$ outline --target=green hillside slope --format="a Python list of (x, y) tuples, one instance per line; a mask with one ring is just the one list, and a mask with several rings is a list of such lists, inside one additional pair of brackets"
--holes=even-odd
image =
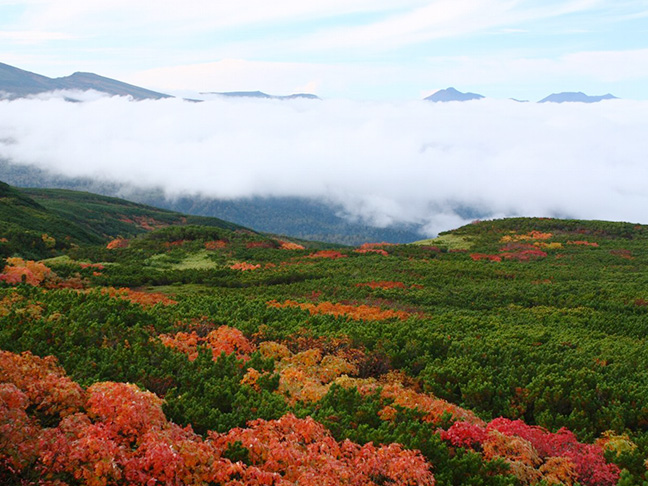
[[(243, 229), (241, 226), (215, 218), (190, 216), (135, 203), (116, 198), (101, 196), (94, 194), (68, 190), (46, 189), (18, 189), (0, 182), (0, 238), (5, 238), (12, 251), (30, 258), (45, 257), (51, 250), (68, 248), (72, 244), (104, 244), (111, 239), (118, 237), (128, 238), (154, 229), (172, 225), (193, 225), (197, 224), (232, 230)], [(54, 239), (44, 242), (43, 234)]]

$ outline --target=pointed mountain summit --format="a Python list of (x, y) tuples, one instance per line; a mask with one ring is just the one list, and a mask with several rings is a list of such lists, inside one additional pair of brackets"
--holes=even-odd
[(452, 87), (448, 87), (450, 88), (440, 90), (429, 96), (423, 99), (427, 101), (438, 102), (461, 101), (466, 101), (479, 99), (483, 99), (485, 97), (479, 94), (473, 93), (464, 93), (459, 91)]
[(560, 93), (555, 93), (548, 96), (539, 101), (539, 103), (551, 102), (556, 103), (571, 102), (592, 103), (599, 102), (603, 100), (614, 99), (618, 99), (618, 98), (609, 93), (604, 95), (596, 96), (589, 96), (582, 92), (562, 92)]
[(84, 73), (78, 72), (66, 77), (56, 78), (51, 78), (17, 68), (0, 62), (0, 99), (5, 98), (13, 99), (41, 93), (59, 90), (76, 90), (83, 91), (94, 90), (114, 96), (132, 96), (135, 100), (169, 98), (171, 96), (142, 88), (119, 81), (91, 73)]

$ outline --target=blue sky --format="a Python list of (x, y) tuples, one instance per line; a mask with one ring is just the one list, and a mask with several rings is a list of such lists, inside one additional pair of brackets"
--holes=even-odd
[(538, 99), (557, 91), (582, 91), (592, 94), (612, 93), (623, 98), (648, 99), (648, 0), (533, 0), (273, 0), (239, 0), (235, 2), (216, 0), (0, 0), (0, 62), (54, 77), (85, 70), (167, 92), (261, 90), (281, 95), (304, 90), (329, 98), (392, 100), (418, 99), (434, 90), (451, 86), (497, 98)]

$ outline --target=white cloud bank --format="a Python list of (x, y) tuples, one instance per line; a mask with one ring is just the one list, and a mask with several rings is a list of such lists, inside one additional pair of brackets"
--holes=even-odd
[(429, 235), (465, 222), (455, 210), (468, 207), (488, 216), (562, 216), (648, 223), (648, 102), (618, 100), (593, 104), (539, 104), (487, 99), (475, 102), (438, 104), (421, 101), (394, 103), (335, 101), (221, 99), (198, 103), (171, 100), (132, 102), (122, 98), (101, 98), (82, 103), (67, 103), (59, 99), (33, 99), (0, 102), (0, 157), (70, 175), (102, 178), (144, 186), (163, 186), (169, 195), (190, 193), (222, 198), (249, 196), (301, 196), (326, 198), (342, 204), (350, 217), (364, 218), (379, 225), (400, 222), (421, 224)]

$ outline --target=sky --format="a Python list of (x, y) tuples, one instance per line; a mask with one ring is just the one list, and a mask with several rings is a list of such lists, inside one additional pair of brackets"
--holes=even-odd
[(186, 0), (182, 2), (167, 0), (0, 0), (0, 62), (52, 77), (64, 76), (76, 71), (92, 72), (160, 91), (180, 94), (185, 92), (258, 90), (281, 95), (302, 91), (333, 99), (393, 101), (417, 100), (441, 88), (452, 87), (493, 97), (538, 100), (553, 92), (582, 91), (596, 96), (610, 92), (621, 98), (648, 100), (648, 0), (273, 0)]
[[(182, 194), (224, 198), (259, 196), (304, 196), (340, 204), (346, 217), (382, 226), (398, 223), (415, 223), (428, 236), (466, 224), (467, 212), (485, 217), (532, 216), (614, 220), (648, 224), (648, 0), (273, 0), (183, 0), (0, 0), (0, 62), (52, 77), (65, 76), (77, 71), (92, 72), (163, 92), (187, 96), (193, 93), (258, 90), (277, 95), (305, 92), (319, 95), (324, 101), (300, 100), (287, 101), (209, 97), (202, 104), (175, 99), (140, 102), (93, 93), (54, 93), (16, 100), (0, 100), (0, 159), (37, 166), (58, 173), (163, 189), (170, 198)], [(508, 98), (536, 101), (554, 92), (581, 91), (591, 95), (611, 93), (623, 99), (591, 104), (518, 103)], [(485, 95), (487, 99), (462, 103), (429, 103), (421, 98), (448, 86)], [(66, 103), (65, 96), (82, 98), (83, 103)]]

